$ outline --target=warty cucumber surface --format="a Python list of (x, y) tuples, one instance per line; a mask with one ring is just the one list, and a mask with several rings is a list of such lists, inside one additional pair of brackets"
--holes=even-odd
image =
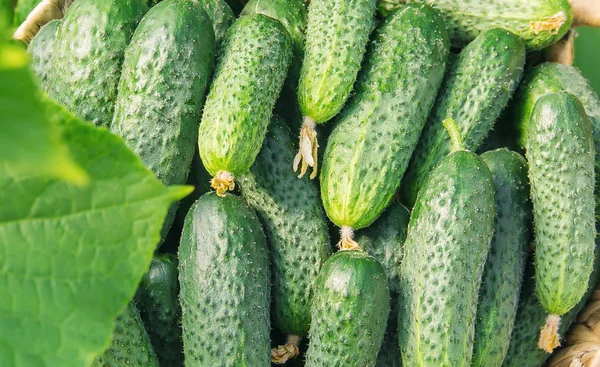
[(30, 56), (32, 69), (39, 79), (44, 90), (45, 88), (45, 84), (48, 79), (51, 65), (50, 61), (52, 57), (55, 42), (62, 20), (56, 19), (49, 22), (39, 30), (35, 37), (31, 41), (27, 50)]

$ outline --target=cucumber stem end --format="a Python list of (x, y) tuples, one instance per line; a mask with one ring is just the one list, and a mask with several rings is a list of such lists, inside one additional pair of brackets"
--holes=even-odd
[(318, 143), (314, 120), (309, 117), (305, 116), (303, 120), (303, 124), (300, 133), (299, 150), (294, 160), (293, 165), (294, 171), (296, 172), (301, 162), (301, 169), (298, 178), (302, 178), (310, 165), (313, 169), (309, 179), (313, 179), (316, 177), (318, 166), (317, 157)]
[(442, 123), (445, 128), (450, 136), (451, 141), (452, 145), (452, 150), (455, 151), (466, 150), (462, 136), (458, 127), (454, 119), (450, 117), (445, 119), (444, 119)]
[(339, 250), (362, 250), (358, 244), (354, 239), (354, 231), (351, 227), (347, 226), (342, 226), (340, 232), (341, 236), (341, 240), (338, 244)]
[(539, 348), (544, 350), (549, 353), (552, 353), (555, 348), (560, 346), (560, 337), (558, 332), (560, 325), (561, 319), (559, 315), (551, 314), (546, 318), (546, 323), (540, 330), (540, 338), (538, 344)]

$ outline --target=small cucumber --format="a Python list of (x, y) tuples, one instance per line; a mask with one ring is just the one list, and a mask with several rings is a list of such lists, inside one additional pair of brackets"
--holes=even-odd
[(28, 52), (31, 58), (31, 66), (34, 72), (38, 77), (44, 90), (50, 71), (50, 61), (52, 57), (55, 42), (59, 27), (63, 21), (59, 19), (55, 19), (43, 26), (31, 41), (28, 47)]
[(50, 64), (50, 72), (47, 84), (48, 94), (67, 107), (79, 117), (100, 126), (108, 126), (112, 121), (118, 86), (125, 51), (139, 22), (148, 9), (145, 0), (76, 0), (66, 13), (57, 35)]
[(313, 167), (311, 178), (317, 177), (317, 153), (318, 145), (315, 124), (327, 122), (340, 111), (349, 97), (361, 66), (369, 35), (375, 25), (375, 14), (376, 0), (312, 0), (309, 5), (305, 55), (302, 65), (298, 89), (298, 100), (304, 119), (300, 134), (299, 152), (294, 162), (295, 172), (302, 162), (300, 176), (304, 175), (308, 167)]
[(531, 218), (527, 172), (527, 161), (519, 154), (503, 148), (481, 154), (492, 174), (496, 196), (496, 212), (495, 231), (485, 267), (479, 298), (475, 328), (475, 339), (472, 367), (488, 367), (501, 366), (508, 348), (516, 314), (530, 236), (529, 229)]
[(292, 47), (289, 34), (280, 22), (259, 13), (239, 18), (228, 31), (221, 47), (221, 53), (200, 124), (198, 141), (200, 157), (207, 171), (214, 177), (212, 187), (217, 189), (217, 194), (222, 195), (234, 187), (234, 178), (246, 172), (252, 165), (260, 150), (270, 122), (274, 105), (286, 77), (292, 54)]
[(311, 310), (312, 320), (309, 333), (310, 340), (305, 367), (375, 366), (377, 354), (382, 344), (390, 307), (390, 299), (388, 286), (384, 269), (380, 263), (363, 251), (349, 250), (340, 250), (325, 262), (318, 279), (317, 288)]
[(177, 268), (178, 264), (177, 258), (170, 254), (166, 255), (155, 255), (150, 264), (150, 268), (142, 279), (135, 298), (139, 309), (141, 318), (149, 335), (150, 339), (161, 365), (172, 367), (183, 367), (183, 348), (180, 321), (181, 313), (179, 303), (179, 288)]
[(559, 317), (577, 305), (586, 291), (594, 260), (595, 220), (594, 176), (595, 152), (591, 124), (580, 102), (572, 95), (566, 92), (557, 92), (541, 96), (533, 107), (527, 133), (526, 153), (529, 164), (529, 175), (533, 208), (535, 243), (536, 294), (549, 316), (540, 336), (540, 347), (550, 353), (555, 347), (560, 345), (558, 331)]
[[(419, 193), (411, 215), (404, 251), (403, 263), (411, 266), (402, 266), (400, 272), (400, 289), (398, 319), (398, 334), (403, 366), (471, 366), (478, 297), (484, 267), (494, 231), (495, 206), (493, 178), (484, 160), (475, 154), (464, 150), (457, 150), (444, 158), (428, 177)], [(453, 135), (459, 135), (458, 128), (454, 124)], [(455, 143), (455, 150), (461, 144)]]
[(147, 333), (143, 325), (138, 309), (134, 303), (130, 302), (122, 313), (116, 318), (114, 331), (110, 346), (102, 355), (97, 357), (93, 365), (95, 367), (121, 367), (125, 366), (138, 367), (159, 367), (158, 361), (154, 352)]
[(220, 45), (227, 31), (234, 21), (235, 19), (233, 12), (225, 0), (194, 0), (201, 4), (209, 17), (213, 26), (214, 37), (217, 45)]
[(258, 219), (251, 209), (237, 196), (230, 194), (221, 198), (212, 192), (202, 196), (192, 207), (186, 218), (179, 249), (179, 262), (180, 300), (182, 311), (183, 341), (186, 366), (228, 366), (251, 367), (270, 366), (270, 320), (269, 315), (270, 293), (270, 266), (265, 237)]
[(525, 61), (525, 49), (522, 41), (514, 34), (502, 29), (492, 29), (481, 34), (461, 52), (449, 69), (432, 112), (426, 124), (401, 186), (404, 200), (412, 206), (416, 200), (417, 194), (429, 172), (451, 151), (451, 141), (442, 123), (445, 118), (453, 118), (459, 127), (467, 149), (475, 152), (483, 142), (520, 81)]
[(331, 253), (327, 223), (316, 185), (308, 180), (298, 180), (289, 167), (289, 161), (294, 158), (295, 150), (289, 129), (281, 119), (274, 116), (261, 151), (250, 171), (240, 177), (239, 181), (243, 198), (256, 210), (263, 224), (270, 245), (273, 274), (274, 324), (283, 333), (303, 338), (307, 333), (310, 323), (310, 305), (313, 297), (316, 280), (322, 265)]
[(464, 46), (485, 31), (496, 28), (502, 28), (514, 33), (524, 40), (529, 50), (539, 50), (559, 41), (571, 26), (573, 16), (571, 7), (568, 0), (379, 0), (378, 5), (379, 11), (384, 15), (401, 4), (411, 3), (415, 2), (428, 4), (440, 11), (448, 27), (453, 46), (460, 47)]
[(321, 177), (321, 195), (327, 215), (337, 226), (358, 229), (369, 226), (387, 206), (396, 190), (413, 152), (442, 81), (449, 50), (448, 38), (442, 20), (435, 10), (426, 5), (416, 4), (398, 9), (385, 20), (377, 32), (358, 83), (356, 94), (339, 117), (336, 127), (328, 140)]

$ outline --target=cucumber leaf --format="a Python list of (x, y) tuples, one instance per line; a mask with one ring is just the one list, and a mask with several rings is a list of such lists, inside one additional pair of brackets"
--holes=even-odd
[(114, 319), (123, 311), (148, 267), (159, 238), (160, 229), (170, 204), (188, 194), (192, 187), (165, 187), (126, 146), (122, 140), (105, 129), (85, 123), (49, 100), (44, 110), (48, 121), (59, 128), (75, 165), (81, 168), (89, 179), (87, 185), (79, 185), (56, 178), (45, 178), (35, 174), (16, 173), (9, 161), (0, 163), (0, 367), (43, 366), (77, 367), (87, 366), (109, 346)]

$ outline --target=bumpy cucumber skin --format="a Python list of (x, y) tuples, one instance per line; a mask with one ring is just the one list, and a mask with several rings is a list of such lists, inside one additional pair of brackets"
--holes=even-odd
[(181, 334), (180, 318), (181, 314), (179, 303), (179, 286), (177, 268), (179, 263), (174, 255), (167, 254), (165, 255), (155, 255), (150, 264), (150, 268), (142, 279), (135, 298), (139, 309), (141, 318), (147, 331), (159, 361), (161, 365), (173, 367), (183, 367), (183, 348)]
[(97, 357), (93, 365), (95, 367), (121, 367), (125, 366), (138, 367), (159, 367), (159, 363), (153, 350), (148, 335), (145, 330), (138, 310), (134, 303), (129, 303), (124, 311), (116, 318), (114, 331), (110, 346), (102, 355)]
[(30, 56), (32, 69), (39, 79), (41, 84), (44, 89), (50, 72), (50, 61), (53, 53), (54, 43), (55, 42), (59, 27), (62, 22), (60, 19), (55, 19), (43, 26), (29, 44), (27, 51)]
[(223, 169), (237, 177), (249, 170), (260, 150), (270, 122), (274, 105), (283, 85), (292, 56), (292, 47), (289, 34), (280, 22), (260, 14), (255, 14), (239, 18), (229, 29), (221, 47), (221, 55), (204, 109), (198, 137), (199, 151), (203, 164), (212, 177)]
[(179, 273), (185, 364), (189, 366), (230, 366), (251, 367), (270, 366), (270, 320), (269, 315), (270, 293), (270, 267), (266, 240), (258, 218), (242, 199), (232, 194), (220, 198), (213, 192), (202, 196), (192, 207), (186, 218), (179, 250)]
[(112, 121), (118, 86), (125, 51), (139, 22), (148, 9), (145, 0), (76, 0), (66, 13), (56, 39), (50, 65), (50, 72), (47, 84), (48, 94), (67, 107), (79, 117), (100, 126), (108, 126)]
[[(384, 15), (399, 5), (416, 2), (429, 4), (440, 11), (448, 27), (453, 46), (461, 47), (466, 45), (482, 33), (490, 29), (501, 28), (508, 30), (516, 34), (524, 40), (529, 51), (542, 49), (560, 40), (570, 27), (572, 22), (572, 10), (568, 0), (378, 0), (378, 10)], [(537, 32), (531, 27), (535, 23), (549, 19), (557, 14), (563, 16), (564, 22), (557, 31), (544, 30)]]
[(520, 81), (525, 61), (525, 48), (523, 42), (514, 34), (502, 29), (493, 29), (483, 33), (464, 49), (449, 69), (432, 112), (428, 119), (402, 184), (404, 200), (410, 205), (414, 204), (419, 190), (430, 171), (452, 150), (450, 138), (442, 123), (445, 118), (453, 118), (461, 131), (466, 149), (476, 151), (483, 142)]
[(529, 226), (531, 219), (531, 211), (529, 197), (527, 162), (521, 155), (504, 148), (487, 152), (481, 155), (492, 173), (496, 197), (496, 212), (495, 231), (485, 267), (479, 298), (475, 328), (475, 341), (472, 366), (483, 367), (501, 366), (508, 349), (517, 309), (530, 235)]
[(298, 93), (299, 102), (303, 115), (311, 118), (317, 123), (322, 123), (328, 121), (340, 111), (350, 94), (358, 73), (365, 52), (369, 34), (375, 25), (375, 12), (376, 0), (312, 0), (309, 5), (305, 55), (301, 70)]
[(334, 367), (357, 366), (374, 366), (383, 340), (390, 307), (389, 291), (384, 269), (380, 263), (363, 251), (344, 250), (336, 253), (327, 260), (321, 271), (317, 284), (317, 288), (311, 309), (312, 321), (310, 328), (310, 342), (305, 366), (310, 367), (330, 366)]
[(541, 303), (550, 314), (562, 315), (577, 305), (585, 293), (594, 260), (595, 219), (594, 176), (595, 152), (591, 125), (580, 102), (572, 95), (566, 92), (549, 93), (539, 98), (533, 109), (527, 132), (528, 136), (526, 147), (534, 217), (536, 282), (536, 292)]
[(444, 158), (428, 177), (412, 212), (406, 241), (404, 245), (404, 263), (411, 266), (402, 266), (400, 272), (400, 289), (398, 318), (398, 336), (404, 366), (470, 366), (472, 357), (475, 319), (480, 285), (483, 271), (494, 230), (495, 206), (495, 195), (492, 176), (485, 162), (477, 155), (464, 151), (457, 151)]
[(239, 178), (243, 198), (255, 209), (263, 224), (269, 242), (273, 273), (274, 325), (282, 332), (303, 337), (307, 334), (310, 323), (310, 307), (314, 292), (317, 277), (322, 266), (331, 253), (326, 216), (321, 205), (318, 188), (307, 178), (299, 180), (289, 166), (296, 152), (289, 129), (282, 120), (274, 116), (261, 151), (250, 171)]
[(403, 255), (402, 247), (406, 238), (408, 225), (410, 217), (410, 211), (401, 204), (393, 202), (379, 218), (369, 227), (357, 232), (355, 239), (362, 249), (375, 258), (382, 264), (387, 276), (391, 299), (391, 309), (384, 341), (378, 354), (376, 366), (385, 367), (399, 367), (401, 360), (398, 344), (397, 333), (397, 322), (399, 274)]
[(212, 23), (216, 44), (220, 45), (227, 31), (234, 21), (235, 19), (233, 12), (225, 0), (195, 0), (203, 6)]
[(449, 42), (442, 20), (433, 9), (425, 5), (416, 4), (404, 7), (391, 14), (380, 27), (370, 49), (358, 83), (356, 94), (337, 120), (337, 124), (328, 141), (321, 172), (321, 195), (327, 215), (338, 226), (349, 226), (355, 229), (367, 227), (379, 216), (389, 203), (398, 186), (414, 150), (443, 78), (449, 51)]
[(596, 154), (600, 154), (600, 99), (591, 84), (581, 73), (577, 68), (561, 64), (548, 62), (539, 65), (530, 71), (515, 95), (514, 99), (515, 103), (512, 110), (513, 121), (517, 124), (518, 137), (517, 142), (519, 146), (524, 149), (527, 138), (527, 128), (534, 105), (541, 96), (553, 92), (566, 91), (576, 96), (583, 105), (592, 125), (594, 138), (596, 149)]

